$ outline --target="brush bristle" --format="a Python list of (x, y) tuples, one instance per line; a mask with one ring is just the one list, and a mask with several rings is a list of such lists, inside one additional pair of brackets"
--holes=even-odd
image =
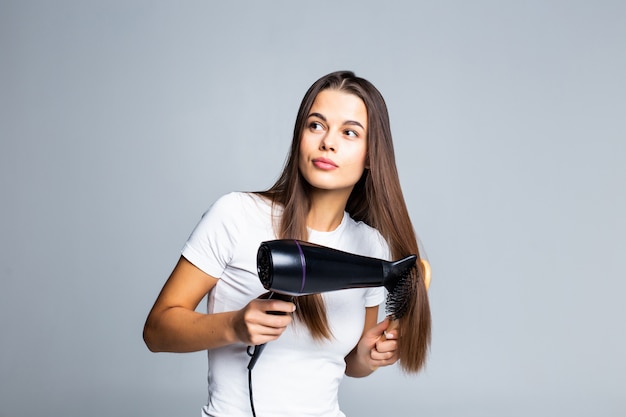
[(392, 289), (388, 291), (386, 303), (386, 313), (391, 319), (396, 320), (401, 318), (407, 312), (414, 297), (413, 296), (415, 290), (411, 272), (413, 268), (410, 268), (404, 271), (398, 281)]

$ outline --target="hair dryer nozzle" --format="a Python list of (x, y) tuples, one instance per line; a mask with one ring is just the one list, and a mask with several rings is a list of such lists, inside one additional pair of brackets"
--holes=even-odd
[(410, 270), (415, 264), (417, 259), (417, 255), (410, 255), (402, 259), (392, 262), (388, 263), (388, 269), (385, 273), (385, 277), (384, 286), (388, 291), (392, 292), (399, 282), (403, 279), (408, 275)]

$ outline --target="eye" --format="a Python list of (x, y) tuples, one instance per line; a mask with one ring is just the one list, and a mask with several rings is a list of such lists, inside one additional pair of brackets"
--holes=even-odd
[(355, 138), (359, 136), (358, 135), (356, 131), (347, 129), (349, 130), (345, 130), (344, 133), (346, 136), (353, 137)]
[(323, 128), (322, 124), (316, 121), (312, 121), (314, 122), (309, 123), (309, 129), (315, 131), (323, 130)]

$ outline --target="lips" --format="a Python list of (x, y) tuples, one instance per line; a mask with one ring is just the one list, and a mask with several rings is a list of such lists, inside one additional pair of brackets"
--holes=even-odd
[(325, 158), (316, 158), (312, 160), (312, 161), (315, 166), (320, 169), (326, 170), (330, 170), (334, 169), (338, 167), (339, 166), (332, 161), (332, 160)]

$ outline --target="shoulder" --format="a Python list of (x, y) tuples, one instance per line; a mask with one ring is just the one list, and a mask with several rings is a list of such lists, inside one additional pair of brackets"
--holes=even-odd
[(251, 199), (250, 193), (235, 191), (223, 195), (218, 198), (212, 205), (212, 207), (237, 207), (245, 203)]
[(248, 213), (252, 210), (268, 211), (271, 207), (271, 204), (268, 200), (257, 194), (249, 192), (244, 192), (236, 191), (225, 194), (220, 197), (210, 206), (209, 211), (217, 211), (227, 215), (240, 214), (244, 212)]

